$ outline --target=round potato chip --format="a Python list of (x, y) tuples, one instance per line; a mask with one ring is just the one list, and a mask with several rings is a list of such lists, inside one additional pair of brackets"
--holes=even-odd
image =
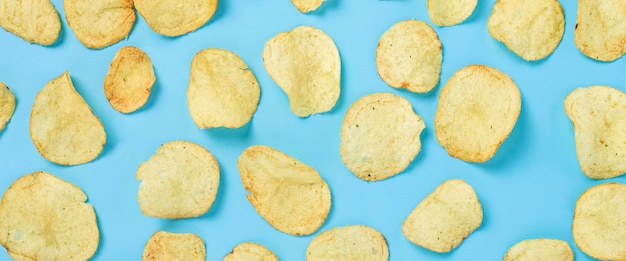
[(39, 153), (45, 158), (55, 163), (63, 165), (77, 165), (92, 161), (100, 154), (106, 141), (106, 134), (102, 123), (92, 111), (89, 106), (75, 90), (67, 71), (45, 85), (36, 96), (30, 115), (30, 136)]
[(299, 117), (304, 117), (318, 113), (326, 112), (332, 109), (338, 100), (340, 93), (341, 61), (336, 45), (330, 37), (322, 31), (316, 28), (308, 26), (299, 26), (291, 31), (279, 33), (265, 43), (263, 54), (264, 66), (271, 77), (288, 96), (292, 112)]
[(516, 123), (521, 107), (521, 97), (519, 89), (510, 77), (498, 70), (484, 65), (470, 65), (459, 70), (451, 77), (441, 91), (435, 117), (435, 131), (438, 142), (444, 147), (451, 156), (469, 162), (484, 162), (491, 159), (501, 144), (509, 135)]
[(112, 61), (107, 74), (104, 80), (104, 91), (108, 101), (115, 110), (124, 113), (130, 113), (142, 107), (148, 99), (153, 85), (156, 79), (151, 61), (148, 55), (139, 48), (132, 46), (127, 46), (120, 49), (116, 54)]
[(516, 244), (508, 250), (503, 259), (503, 261), (537, 261), (541, 260), (560, 261), (574, 261), (574, 254), (568, 243), (562, 240), (550, 239), (533, 239), (531, 240), (525, 240)]
[(86, 260), (93, 256), (99, 244), (99, 232), (93, 206), (84, 202), (88, 199), (81, 189), (46, 172), (36, 172), (24, 176), (15, 181), (5, 192), (0, 203), (0, 244), (6, 248), (8, 253), (17, 260)]
[(8, 87), (4, 83), (0, 82), (0, 132), (4, 129), (6, 125), (11, 118), (14, 112), (16, 104), (16, 100), (14, 95)]
[(327, 184), (313, 168), (275, 149), (264, 146), (251, 146), (242, 153), (238, 160), (238, 167), (244, 188), (249, 192), (246, 196), (258, 213), (274, 228), (285, 233), (297, 236), (313, 234), (323, 224), (327, 217), (331, 207), (331, 193)]
[(626, 260), (626, 217), (626, 185), (618, 183), (607, 183), (592, 187), (585, 191), (578, 199), (575, 206), (572, 230), (575, 243), (585, 253), (594, 258), (602, 260)]
[(57, 41), (61, 28), (61, 24), (59, 14), (50, 0), (39, 0), (19, 1), (5, 0), (0, 2), (0, 27), (2, 27), (7, 31), (29, 42), (47, 46), (52, 44)]
[(245, 242), (238, 245), (228, 254), (223, 258), (223, 261), (279, 261), (275, 254), (263, 246), (256, 243)]
[(218, 0), (162, 0), (158, 1), (150, 0), (134, 0), (135, 7), (142, 17), (144, 18), (151, 29), (160, 34), (171, 37), (183, 35), (196, 30), (209, 21), (217, 9)]
[(567, 114), (574, 126), (574, 130), (577, 155), (580, 166), (584, 174), (593, 179), (603, 179), (616, 177), (626, 173), (626, 130), (626, 96), (625, 92), (606, 86), (591, 86), (587, 88), (579, 88), (571, 92), (565, 99), (564, 106)]
[(256, 110), (260, 99), (260, 89), (257, 79), (244, 61), (235, 53), (225, 50), (214, 48), (199, 51), (192, 60), (189, 85), (187, 92), (187, 104), (193, 120), (199, 128), (212, 128), (217, 127), (238, 128), (249, 122)]
[(461, 23), (470, 17), (476, 7), (478, 0), (464, 0), (460, 1), (456, 0), (428, 0), (427, 5), (428, 13), (432, 22), (439, 26), (451, 26), (456, 25)]
[(292, 4), (302, 13), (308, 13), (308, 12), (316, 10), (325, 0), (291, 0)]
[(106, 47), (118, 42), (128, 36), (134, 24), (136, 17), (134, 9), (133, 0), (100, 0), (96, 1), (86, 0), (63, 0), (64, 5), (65, 15), (69, 26), (74, 32), (79, 41), (88, 48), (98, 49)]
[(585, 55), (596, 60), (608, 62), (615, 60), (623, 56), (626, 52), (626, 24), (623, 19), (626, 15), (626, 1), (620, 0), (578, 0), (577, 22), (575, 27), (574, 36), (575, 43), (578, 49)]
[(172, 141), (162, 145), (150, 159), (139, 166), (135, 177), (141, 181), (138, 193), (138, 200), (141, 210), (145, 215), (154, 217), (176, 219), (200, 216), (209, 210), (215, 199), (218, 190), (220, 178), (220, 171), (218, 163), (212, 154), (203, 147), (194, 143), (185, 141)]
[(376, 63), (379, 76), (388, 84), (395, 88), (405, 88), (412, 92), (421, 93), (425, 93), (431, 90), (438, 84), (442, 65), (442, 46), (436, 32), (427, 24), (422, 21), (414, 20), (406, 20), (397, 23), (387, 30), (380, 38), (376, 52)]
[(204, 241), (198, 236), (194, 234), (187, 234), (171, 233), (162, 231), (158, 231), (154, 234), (153, 234), (145, 246), (142, 258), (143, 261), (169, 261), (173, 260), (198, 261), (204, 261), (206, 257), (206, 251)]
[(388, 260), (389, 255), (387, 242), (384, 236), (375, 229), (362, 225), (354, 225), (334, 228), (324, 231), (311, 240), (307, 249), (306, 260), (310, 261), (335, 260), (349, 260), (372, 261), (384, 261)]

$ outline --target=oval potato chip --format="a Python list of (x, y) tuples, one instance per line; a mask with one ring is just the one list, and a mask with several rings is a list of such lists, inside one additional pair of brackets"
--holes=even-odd
[(341, 61), (336, 45), (330, 37), (319, 29), (308, 26), (300, 26), (288, 32), (279, 33), (265, 43), (263, 54), (264, 66), (271, 77), (288, 96), (292, 112), (299, 117), (305, 117), (310, 115), (329, 111), (334, 107), (340, 95)]
[(100, 0), (96, 1), (86, 0), (63, 0), (65, 14), (68, 24), (80, 42), (88, 48), (98, 49), (106, 47), (118, 42), (127, 37), (134, 25), (136, 17), (134, 9), (133, 0)]
[(387, 242), (384, 236), (377, 230), (367, 226), (361, 225), (348, 226), (332, 228), (321, 233), (312, 239), (307, 248), (306, 261), (341, 260), (378, 261), (384, 261), (388, 260), (389, 254)]
[(623, 56), (626, 52), (626, 23), (624, 19), (626, 15), (626, 1), (620, 0), (578, 0), (577, 21), (574, 33), (574, 38), (577, 48), (585, 55), (596, 60), (608, 62), (615, 60)]
[(541, 260), (560, 261), (574, 261), (574, 254), (568, 243), (562, 240), (550, 239), (532, 239), (530, 240), (526, 240), (519, 242), (510, 248), (504, 256), (503, 261), (537, 261)]
[(478, 0), (428, 0), (427, 5), (428, 13), (432, 22), (439, 26), (451, 26), (456, 25), (461, 23), (470, 17), (476, 7)]
[(139, 48), (132, 46), (127, 46), (118, 50), (110, 65), (109, 70), (104, 80), (104, 91), (108, 101), (115, 110), (124, 113), (130, 113), (142, 107), (148, 99), (153, 85), (156, 79), (152, 63), (148, 55)]
[(23, 1), (5, 0), (0, 2), (0, 26), (9, 32), (29, 42), (47, 46), (52, 44), (57, 41), (61, 28), (61, 24), (59, 14), (50, 0), (35, 0)]
[(135, 7), (140, 14), (145, 20), (151, 29), (160, 34), (171, 37), (183, 35), (196, 30), (209, 21), (217, 9), (218, 0), (162, 0), (158, 1), (150, 0), (134, 0)]
[(245, 242), (238, 245), (228, 254), (223, 258), (223, 261), (277, 261), (279, 260), (274, 253), (269, 250), (260, 244), (248, 242)]
[(146, 243), (142, 257), (142, 261), (170, 261), (174, 260), (195, 261), (204, 261), (206, 257), (206, 251), (204, 241), (200, 237), (195, 234), (171, 233), (162, 231), (158, 231), (152, 235), (147, 243)]
[(327, 0), (291, 0), (292, 4), (302, 13), (308, 13), (308, 12), (316, 10), (322, 3), (326, 1)]
[(0, 132), (4, 129), (6, 125), (11, 118), (14, 112), (16, 104), (16, 100), (14, 95), (8, 87), (4, 83), (0, 82)]

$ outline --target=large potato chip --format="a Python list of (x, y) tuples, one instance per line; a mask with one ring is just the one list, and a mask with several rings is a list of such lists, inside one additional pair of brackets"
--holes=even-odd
[(206, 257), (206, 251), (204, 241), (198, 236), (194, 234), (187, 234), (171, 233), (162, 231), (158, 231), (151, 236), (144, 249), (142, 260), (147, 261), (204, 261)]
[(285, 233), (298, 236), (312, 234), (324, 223), (331, 207), (331, 194), (328, 185), (313, 168), (275, 149), (264, 146), (251, 146), (242, 153), (238, 160), (238, 167), (244, 188), (250, 193), (246, 196), (258, 213), (274, 228)]
[(448, 252), (460, 245), (464, 239), (481, 225), (483, 217), (482, 207), (472, 187), (462, 180), (448, 180), (437, 187), (434, 191), (421, 201), (409, 215), (403, 223), (402, 232), (406, 238), (415, 244), (436, 252)]
[(602, 260), (626, 260), (626, 203), (626, 185), (618, 183), (607, 183), (605, 184), (597, 185), (585, 191), (579, 198), (576, 203), (573, 220), (572, 231), (575, 243), (585, 253), (594, 258)]
[(334, 228), (324, 231), (311, 240), (307, 249), (306, 260), (311, 261), (340, 260), (377, 261), (384, 261), (388, 260), (389, 254), (387, 242), (384, 236), (375, 229), (362, 225), (354, 225)]
[(154, 217), (176, 219), (200, 216), (208, 211), (215, 199), (218, 190), (220, 178), (220, 171), (218, 163), (212, 154), (203, 147), (194, 143), (185, 141), (172, 141), (162, 145), (150, 159), (139, 166), (135, 177), (141, 181), (138, 193), (138, 200), (141, 210), (145, 215)]
[(414, 20), (406, 20), (397, 23), (387, 30), (380, 38), (376, 52), (376, 63), (379, 76), (388, 84), (395, 88), (405, 88), (412, 92), (423, 93), (430, 91), (438, 84), (442, 65), (442, 50), (441, 43), (435, 31), (427, 24), (422, 21)]
[(245, 242), (238, 245), (228, 254), (223, 258), (223, 261), (278, 261), (277, 256), (272, 252), (263, 246), (256, 243)]
[(214, 48), (199, 51), (192, 60), (189, 85), (187, 92), (187, 103), (192, 118), (198, 127), (203, 128), (223, 127), (232, 128), (238, 128), (250, 121), (258, 106), (260, 95), (260, 89), (257, 79), (244, 61), (235, 53), (225, 50)]
[(476, 7), (478, 0), (427, 0), (427, 7), (430, 18), (433, 23), (439, 26), (451, 26), (456, 25), (461, 23), (470, 17)]
[(316, 10), (322, 3), (326, 1), (327, 0), (291, 0), (292, 3), (300, 12), (305, 13)]
[(265, 43), (263, 54), (264, 66), (271, 77), (288, 96), (292, 112), (299, 117), (304, 117), (318, 113), (326, 112), (332, 109), (338, 100), (340, 94), (341, 60), (336, 45), (330, 37), (319, 29), (308, 26), (299, 26), (291, 31), (279, 33)]
[(588, 88), (579, 88), (571, 92), (565, 99), (564, 106), (566, 112), (574, 126), (575, 141), (578, 160), (583, 173), (593, 179), (604, 179), (619, 176), (626, 172), (626, 94), (617, 89), (605, 86), (592, 86)]
[(574, 254), (568, 243), (562, 240), (550, 239), (533, 239), (531, 240), (525, 240), (516, 244), (508, 250), (503, 259), (503, 261), (539, 261), (543, 260), (556, 261), (574, 261)]
[(11, 118), (14, 112), (16, 104), (16, 100), (14, 95), (8, 87), (4, 83), (0, 82), (0, 132), (4, 129), (6, 125)]
[(521, 97), (519, 89), (510, 77), (498, 70), (484, 65), (470, 65), (459, 70), (451, 77), (441, 91), (435, 117), (435, 131), (438, 142), (444, 147), (451, 156), (470, 162), (485, 162), (493, 156), (501, 144), (509, 135), (516, 123), (521, 107)]
[(59, 14), (50, 0), (30, 0), (26, 1), (20, 0), (2, 0), (0, 3), (0, 26), (9, 32), (29, 42), (47, 46), (53, 44), (58, 38), (61, 28), (61, 24)]
[(578, 0), (577, 22), (574, 33), (574, 38), (577, 48), (585, 55), (593, 59), (609, 62), (618, 59), (626, 53), (626, 21), (624, 18), (626, 15), (626, 1), (620, 0)]
[(133, 27), (136, 17), (134, 9), (133, 0), (100, 0), (96, 1), (86, 0), (63, 0), (64, 5), (65, 15), (69, 26), (74, 32), (79, 41), (88, 48), (100, 49), (114, 44), (127, 37)]
[(60, 76), (47, 83), (44, 87), (36, 96), (30, 116), (30, 135), (37, 150), (43, 157), (55, 163), (63, 165), (77, 165), (92, 161), (100, 154), (106, 141), (106, 134), (102, 123), (92, 111), (89, 106), (75, 90), (67, 70)]
[(128, 46), (120, 49), (116, 54), (112, 61), (107, 74), (104, 80), (104, 91), (107, 98), (112, 107), (118, 111), (124, 113), (130, 113), (142, 107), (148, 99), (153, 85), (156, 79), (151, 61), (148, 55), (139, 48), (132, 46)]
[(17, 260), (86, 260), (93, 256), (99, 244), (99, 233), (95, 213), (92, 206), (86, 203), (87, 198), (81, 189), (46, 172), (35, 172), (20, 178), (11, 185), (4, 194), (0, 203), (0, 244), (6, 248), (8, 253)]
[(199, 28), (203, 25), (208, 22), (215, 12), (218, 4), (218, 0), (162, 0), (158, 1), (150, 0), (134, 0), (135, 7), (142, 17), (144, 18), (151, 29), (160, 34), (171, 37), (183, 35), (193, 31)]
[(360, 178), (367, 181), (376, 181), (386, 179), (403, 171), (415, 159), (421, 148), (420, 134), (426, 126), (421, 117), (414, 112), (410, 103), (405, 99), (397, 95), (389, 93), (376, 93), (362, 97), (349, 107), (344, 118), (340, 135), (340, 154), (343, 161), (350, 171)]

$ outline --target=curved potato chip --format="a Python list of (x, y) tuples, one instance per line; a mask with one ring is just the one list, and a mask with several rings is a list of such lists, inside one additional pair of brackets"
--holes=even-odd
[(0, 1), (0, 26), (9, 32), (29, 42), (47, 46), (52, 44), (57, 41), (61, 28), (61, 24), (59, 14), (50, 0), (8, 1), (10, 0)]
[(596, 60), (608, 62), (615, 60), (623, 56), (626, 52), (626, 20), (623, 19), (626, 15), (626, 2), (622, 0), (578, 0), (577, 22), (574, 33), (574, 38), (577, 48), (585, 55)]
[(204, 241), (198, 236), (194, 234), (171, 233), (162, 231), (158, 231), (152, 235), (147, 243), (146, 243), (142, 257), (142, 261), (169, 261), (173, 260), (198, 261), (204, 261), (206, 257), (206, 251)]
[(395, 88), (405, 88), (412, 92), (421, 93), (429, 92), (438, 84), (442, 65), (442, 50), (441, 43), (435, 31), (427, 24), (422, 21), (414, 20), (406, 20), (397, 23), (387, 30), (380, 38), (376, 52), (376, 63), (379, 76), (388, 84)]
[(158, 1), (150, 0), (134, 0), (135, 7), (142, 17), (144, 18), (151, 29), (160, 34), (171, 37), (183, 35), (196, 30), (209, 21), (217, 9), (218, 0), (162, 0)]
[(199, 51), (192, 60), (189, 85), (187, 92), (187, 104), (193, 120), (199, 128), (212, 128), (217, 127), (238, 128), (249, 122), (256, 110), (260, 99), (260, 89), (257, 79), (244, 61), (235, 53), (225, 50), (214, 48)]
[(531, 240), (525, 240), (516, 244), (508, 250), (503, 259), (503, 261), (534, 261), (539, 260), (562, 261), (574, 261), (574, 254), (568, 243), (562, 240), (550, 239), (533, 239)]
[(0, 132), (4, 129), (6, 125), (11, 118), (14, 112), (16, 104), (16, 100), (14, 95), (8, 87), (4, 83), (0, 82)]
[(112, 61), (107, 74), (104, 80), (104, 91), (108, 101), (115, 110), (124, 113), (129, 113), (135, 111), (143, 106), (148, 99), (153, 85), (156, 79), (151, 61), (148, 55), (139, 48), (132, 46), (127, 46), (120, 49), (116, 54)]
[(0, 203), (0, 244), (6, 248), (8, 253), (17, 260), (86, 260), (93, 256), (99, 244), (99, 231), (93, 206), (84, 202), (88, 199), (81, 189), (46, 172), (36, 172), (24, 176), (15, 181), (5, 192)]
[(585, 253), (594, 258), (602, 260), (626, 260), (626, 215), (626, 185), (618, 183), (607, 183), (592, 187), (585, 191), (578, 199), (575, 206), (572, 230), (575, 243)]
[(607, 86), (591, 86), (587, 88), (579, 88), (571, 92), (565, 99), (564, 106), (567, 114), (573, 124), (575, 137), (577, 155), (580, 166), (584, 174), (593, 179), (604, 179), (619, 176), (626, 172), (626, 130), (626, 97), (626, 93)]
[(285, 233), (297, 236), (313, 234), (323, 224), (327, 217), (331, 207), (331, 193), (327, 184), (313, 168), (275, 149), (265, 146), (251, 146), (242, 153), (238, 160), (238, 167), (244, 188), (249, 192), (246, 196), (257, 212), (274, 228)]
[(79, 41), (88, 48), (98, 49), (106, 47), (118, 42), (127, 37), (134, 25), (136, 19), (136, 15), (134, 9), (133, 0), (100, 0), (96, 1), (86, 0), (63, 0), (64, 5), (65, 15), (69, 26), (74, 32)]
[(456, 25), (461, 23), (470, 17), (476, 7), (478, 0), (464, 0), (460, 1), (442, 0), (427, 0), (427, 7), (430, 18), (433, 23), (439, 26), (451, 26)]
[(330, 37), (319, 29), (308, 26), (299, 26), (291, 31), (279, 33), (265, 43), (263, 54), (264, 66), (271, 77), (288, 96), (292, 112), (299, 117), (304, 117), (318, 113), (326, 112), (332, 109), (336, 103), (340, 94), (341, 60), (336, 45)]
[(325, 0), (291, 0), (292, 4), (302, 13), (308, 13), (308, 12), (316, 10)]
[(470, 65), (459, 70), (451, 77), (441, 91), (435, 117), (435, 132), (438, 141), (451, 156), (469, 162), (484, 162), (491, 159), (501, 144), (509, 135), (516, 123), (521, 107), (521, 97), (519, 89), (510, 77), (498, 70), (484, 65)]
[(275, 254), (263, 246), (256, 243), (245, 242), (238, 245), (228, 254), (223, 258), (223, 261), (279, 261)]
[(345, 260), (376, 261), (384, 261), (388, 260), (389, 255), (387, 242), (384, 236), (377, 230), (367, 226), (361, 225), (348, 226), (333, 228), (325, 231), (314, 237), (307, 248), (306, 261), (327, 260)]
[(219, 187), (220, 171), (218, 163), (212, 154), (203, 147), (194, 143), (185, 141), (171, 141), (160, 146), (156, 153), (138, 167), (136, 178), (141, 181), (138, 193), (138, 200), (141, 210), (145, 215), (154, 217), (176, 219), (200, 216), (208, 211), (214, 202)]
[(36, 148), (41, 155), (52, 162), (63, 165), (77, 165), (92, 161), (100, 154), (106, 141), (106, 134), (102, 123), (92, 111), (89, 106), (75, 90), (67, 71), (58, 77), (47, 83), (44, 87), (36, 96), (30, 115), (30, 135)]

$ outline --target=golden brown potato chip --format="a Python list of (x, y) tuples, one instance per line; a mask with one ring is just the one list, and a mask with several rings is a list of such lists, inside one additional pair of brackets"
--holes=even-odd
[(100, 0), (96, 1), (86, 0), (63, 0), (64, 5), (65, 15), (69, 26), (74, 32), (79, 41), (88, 48), (100, 49), (114, 44), (127, 37), (133, 27), (136, 17), (134, 9), (133, 0)]
[(116, 110), (123, 113), (129, 113), (135, 111), (143, 106), (148, 99), (153, 85), (156, 79), (151, 61), (148, 55), (139, 48), (132, 46), (128, 46), (120, 49), (116, 54), (112, 61), (104, 81), (104, 91), (107, 98), (112, 107)]
[(87, 198), (81, 189), (46, 172), (36, 172), (24, 176), (15, 181), (4, 194), (0, 203), (0, 244), (5, 247), (10, 255), (17, 260), (86, 260), (93, 256), (99, 244), (99, 233), (95, 213), (92, 206), (86, 203)]
[(402, 227), (402, 231), (405, 237), (415, 244), (436, 252), (448, 252), (460, 245), (465, 238), (481, 225), (483, 217), (482, 207), (472, 187), (462, 180), (448, 180), (437, 187), (434, 191), (421, 201), (405, 220)]
[(501, 144), (509, 135), (516, 123), (521, 107), (521, 97), (519, 89), (510, 77), (498, 70), (484, 65), (470, 65), (459, 70), (451, 77), (441, 91), (435, 117), (435, 132), (439, 144), (445, 148), (450, 155), (468, 162), (484, 162), (491, 159)]
[(275, 254), (263, 246), (256, 243), (245, 242), (238, 245), (228, 254), (223, 258), (223, 261), (279, 261)]
[(389, 255), (387, 242), (384, 236), (375, 229), (362, 225), (354, 225), (352, 226), (337, 227), (325, 231), (313, 238), (307, 249), (306, 260), (311, 261), (334, 260), (348, 260), (371, 261), (384, 261), (388, 260)]
[(4, 0), (0, 2), (0, 27), (2, 27), (7, 31), (29, 42), (47, 46), (53, 44), (58, 38), (61, 27), (59, 14), (50, 0), (32, 0), (26, 1)]
[(397, 23), (387, 30), (381, 37), (379, 41), (376, 53), (376, 63), (379, 76), (388, 84), (395, 88), (405, 88), (412, 92), (423, 93), (430, 91), (438, 84), (442, 65), (442, 50), (441, 43), (435, 31), (427, 24), (422, 21), (414, 20), (406, 20)]
[(313, 234), (324, 223), (331, 207), (331, 194), (328, 185), (313, 168), (275, 149), (264, 146), (251, 146), (242, 153), (238, 160), (238, 167), (244, 188), (249, 192), (246, 196), (258, 213), (274, 228), (285, 233), (297, 236)]
[(503, 261), (539, 261), (543, 260), (556, 261), (574, 261), (574, 254), (568, 243), (562, 240), (550, 239), (533, 239), (531, 240), (525, 240), (516, 244), (508, 250), (503, 259)]
[(77, 165), (92, 161), (100, 154), (106, 141), (106, 134), (102, 123), (92, 111), (89, 106), (75, 90), (67, 71), (48, 83), (40, 90), (35, 99), (30, 116), (30, 135), (37, 150), (43, 157), (55, 163), (63, 165)]
[(316, 10), (325, 0), (291, 0), (292, 4), (302, 13), (308, 13), (308, 12)]
[(299, 117), (304, 117), (318, 113), (326, 112), (332, 109), (338, 100), (340, 93), (341, 61), (336, 45), (330, 37), (319, 29), (308, 26), (299, 26), (291, 31), (279, 33), (265, 43), (263, 54), (264, 66), (271, 77), (288, 96), (292, 112)]
[(147, 261), (204, 261), (206, 257), (206, 252), (204, 242), (200, 237), (194, 234), (187, 234), (171, 233), (162, 231), (158, 231), (151, 236), (144, 249), (142, 260)]
[(579, 88), (571, 92), (565, 99), (564, 106), (566, 112), (573, 124), (575, 137), (577, 155), (580, 166), (584, 174), (593, 179), (604, 179), (619, 176), (626, 173), (626, 94), (617, 89), (605, 86), (591, 86), (587, 88)]
[(578, 0), (577, 22), (575, 27), (574, 36), (576, 46), (583, 54), (593, 59), (608, 62), (618, 59), (626, 53), (626, 20), (623, 19), (626, 15), (626, 1), (620, 0)]
[(583, 252), (594, 258), (602, 260), (626, 260), (626, 203), (626, 185), (618, 183), (607, 183), (592, 187), (585, 191), (579, 198), (576, 203), (572, 228), (573, 237), (576, 244)]
[(150, 0), (134, 0), (135, 7), (142, 17), (144, 18), (151, 29), (160, 34), (171, 37), (183, 35), (196, 30), (209, 21), (215, 12), (218, 4), (218, 0), (162, 0), (158, 1)]
[(218, 190), (220, 178), (220, 171), (218, 163), (212, 154), (203, 147), (194, 143), (185, 141), (172, 141), (162, 145), (150, 159), (139, 166), (135, 177), (141, 181), (138, 193), (138, 199), (141, 210), (145, 215), (154, 217), (176, 219), (200, 216), (208, 211), (215, 199)]
[(248, 123), (258, 107), (260, 95), (260, 88), (256, 78), (245, 62), (235, 53), (225, 50), (214, 48), (199, 51), (192, 60), (189, 85), (187, 92), (187, 104), (193, 120), (199, 128), (212, 128), (217, 127), (238, 128)]
[(478, 0), (428, 0), (427, 5), (428, 12), (431, 20), (435, 25), (442, 26), (451, 26), (456, 25), (461, 23), (470, 17), (476, 7)]
[(4, 129), (6, 125), (11, 118), (14, 112), (16, 104), (16, 100), (14, 95), (8, 87), (4, 83), (0, 82), (0, 132)]

